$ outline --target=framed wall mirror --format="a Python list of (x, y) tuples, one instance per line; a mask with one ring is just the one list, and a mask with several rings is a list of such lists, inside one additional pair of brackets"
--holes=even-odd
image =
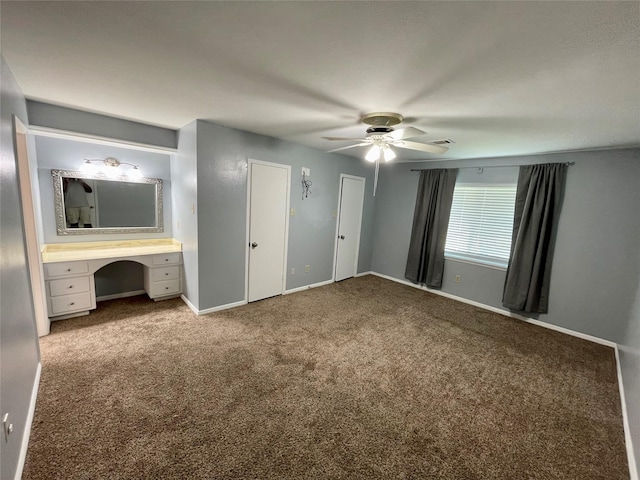
[(57, 235), (89, 235), (115, 233), (156, 233), (163, 232), (163, 180), (155, 178), (130, 178), (123, 176), (116, 177), (71, 170), (52, 170)]

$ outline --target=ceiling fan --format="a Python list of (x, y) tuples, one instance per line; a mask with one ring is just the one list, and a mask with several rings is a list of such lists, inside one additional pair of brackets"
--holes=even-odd
[(397, 156), (391, 147), (395, 147), (435, 154), (444, 154), (449, 148), (436, 145), (416, 142), (407, 140), (427, 133), (414, 127), (409, 127), (396, 130), (392, 128), (403, 121), (403, 116), (397, 113), (385, 112), (374, 112), (362, 116), (361, 121), (365, 124), (370, 126), (366, 131), (365, 138), (323, 137), (328, 140), (359, 140), (360, 143), (331, 150), (328, 152), (335, 152), (361, 146), (372, 146), (364, 158), (369, 162), (379, 162), (382, 158), (386, 162), (392, 161)]
[(327, 140), (359, 140), (360, 143), (331, 150), (327, 153), (335, 152), (362, 146), (372, 146), (365, 156), (366, 160), (376, 164), (374, 182), (374, 197), (377, 187), (379, 165), (382, 158), (386, 162), (392, 161), (397, 156), (391, 147), (395, 147), (435, 154), (442, 154), (448, 151), (447, 147), (436, 145), (416, 142), (406, 140), (425, 134), (422, 130), (412, 127), (408, 127), (396, 130), (392, 127), (402, 122), (404, 117), (398, 113), (386, 112), (374, 112), (362, 116), (361, 121), (365, 124), (370, 126), (366, 131), (365, 138), (322, 137)]

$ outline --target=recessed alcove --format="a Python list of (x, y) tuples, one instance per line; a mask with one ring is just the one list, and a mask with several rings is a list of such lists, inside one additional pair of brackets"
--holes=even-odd
[(96, 298), (98, 301), (134, 292), (144, 293), (144, 276), (143, 265), (137, 262), (120, 260), (106, 265), (97, 270), (94, 275), (96, 291)]

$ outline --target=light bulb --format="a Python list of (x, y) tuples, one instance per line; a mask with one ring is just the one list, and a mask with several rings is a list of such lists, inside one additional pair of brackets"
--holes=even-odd
[(128, 175), (130, 178), (135, 179), (141, 178), (142, 174), (138, 166), (132, 166), (134, 167), (130, 169)]
[(365, 158), (367, 161), (372, 162), (379, 160), (380, 156), (381, 148), (376, 145), (374, 145), (366, 155)]
[(112, 178), (119, 176), (120, 172), (118, 167), (109, 166), (105, 166), (103, 170), (104, 173), (107, 177)]
[(396, 154), (395, 153), (391, 148), (387, 146), (383, 151), (385, 162), (389, 162), (396, 158)]
[(85, 161), (80, 168), (81, 171), (87, 173), (94, 173), (96, 169), (94, 164), (89, 160), (85, 160)]

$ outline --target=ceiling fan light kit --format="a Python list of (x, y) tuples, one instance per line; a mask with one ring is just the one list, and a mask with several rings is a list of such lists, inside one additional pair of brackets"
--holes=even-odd
[(394, 126), (400, 124), (404, 118), (401, 114), (390, 112), (374, 112), (361, 116), (361, 122), (370, 126), (366, 131), (365, 138), (324, 137), (325, 139), (342, 141), (346, 140), (359, 141), (359, 143), (335, 149), (329, 152), (334, 152), (362, 146), (371, 146), (365, 156), (366, 161), (376, 164), (376, 173), (374, 181), (374, 196), (376, 191), (379, 163), (383, 158), (386, 163), (393, 160), (398, 156), (391, 147), (420, 151), (433, 154), (444, 154), (449, 148), (444, 146), (410, 141), (406, 141), (406, 139), (423, 135), (427, 132), (411, 127), (395, 130)]
[(389, 162), (393, 160), (397, 157), (396, 153), (389, 147), (387, 146), (383, 151), (385, 162)]
[(380, 149), (377, 145), (373, 145), (371, 149), (368, 152), (365, 157), (365, 161), (366, 160), (373, 163), (374, 162), (380, 159)]
[(395, 153), (389, 147), (395, 147), (435, 154), (443, 154), (449, 149), (441, 145), (437, 145), (417, 142), (405, 142), (406, 139), (423, 135), (427, 133), (417, 128), (411, 127), (396, 130), (392, 127), (402, 122), (404, 118), (401, 114), (390, 112), (374, 112), (362, 116), (361, 121), (365, 124), (370, 126), (366, 131), (365, 138), (324, 137), (325, 139), (334, 141), (355, 140), (361, 142), (356, 144), (331, 150), (331, 152), (362, 146), (372, 145), (365, 158), (369, 161), (374, 162), (376, 154), (380, 155), (383, 152), (393, 152), (385, 156), (385, 160), (389, 161), (396, 157)]

